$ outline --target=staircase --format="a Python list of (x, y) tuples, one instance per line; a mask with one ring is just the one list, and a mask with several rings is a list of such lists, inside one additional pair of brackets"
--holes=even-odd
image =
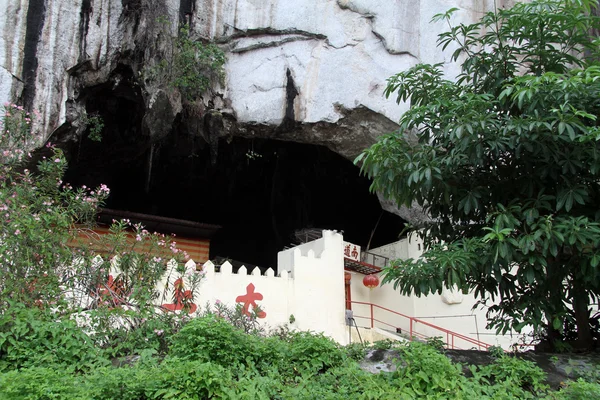
[(454, 332), (420, 319), (412, 317), (406, 315), (375, 304), (355, 301), (351, 301), (354, 310), (354, 318), (358, 327), (372, 329), (382, 335), (394, 340), (401, 340), (404, 338), (411, 340), (426, 341), (431, 338), (440, 337), (445, 343), (447, 349), (464, 349), (487, 350), (491, 345), (469, 336)]

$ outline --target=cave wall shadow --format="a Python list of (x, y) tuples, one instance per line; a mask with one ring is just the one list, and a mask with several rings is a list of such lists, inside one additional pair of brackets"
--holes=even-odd
[(371, 241), (371, 248), (396, 241), (405, 223), (400, 217), (382, 210), (377, 197), (369, 192), (369, 179), (359, 176), (359, 169), (346, 159), (322, 146), (272, 140), (235, 138), (218, 141), (218, 149), (211, 148), (201, 135), (192, 133), (181, 125), (159, 142), (152, 143), (140, 129), (143, 116), (143, 105), (135, 86), (124, 80), (121, 88), (102, 86), (91, 89), (87, 103), (88, 114), (100, 115), (105, 122), (102, 142), (96, 143), (84, 137), (68, 149), (70, 162), (65, 180), (75, 185), (95, 186), (104, 183), (112, 189), (106, 207), (213, 224), (223, 226), (211, 241), (211, 258), (220, 256), (263, 267), (276, 267), (277, 252), (291, 243), (294, 231), (306, 228), (334, 229), (343, 231), (345, 240), (366, 246), (378, 221), (378, 225)]

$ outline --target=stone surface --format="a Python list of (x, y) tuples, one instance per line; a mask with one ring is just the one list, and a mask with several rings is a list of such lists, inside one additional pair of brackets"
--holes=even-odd
[[(41, 114), (34, 127), (40, 146), (57, 131), (71, 140), (82, 133), (80, 120), (93, 100), (91, 93), (97, 85), (119, 84), (115, 79), (126, 69), (131, 77), (130, 82), (142, 95), (137, 101), (147, 113), (142, 119), (143, 131), (154, 140), (164, 137), (177, 119), (206, 139), (213, 146), (219, 138), (233, 135), (265, 137), (324, 145), (350, 159), (382, 134), (393, 130), (406, 105), (382, 97), (388, 76), (422, 62), (446, 62), (449, 55), (436, 49), (436, 36), (446, 27), (441, 23), (430, 24), (431, 16), (455, 6), (462, 9), (456, 16), (456, 21), (473, 22), (493, 8), (494, 0), (396, 0), (298, 0), (294, 2), (275, 0), (0, 0), (0, 102), (17, 102)], [(150, 82), (140, 74), (168, 57), (177, 25), (188, 20), (196, 37), (217, 42), (227, 53), (226, 81), (192, 104), (183, 104), (181, 97), (160, 80)], [(211, 131), (215, 124), (203, 122), (205, 115), (221, 115), (219, 129)], [(453, 64), (444, 67), (449, 77), (455, 76), (458, 70)], [(411, 212), (404, 210), (402, 216), (411, 217)], [(507, 0), (498, 6), (509, 5)]]
[(383, 372), (392, 372), (396, 371), (398, 362), (400, 355), (398, 350), (368, 349), (364, 359), (360, 363), (361, 369), (371, 373), (377, 374)]
[[(546, 382), (555, 390), (568, 380), (573, 380), (586, 373), (597, 369), (600, 364), (600, 357), (598, 353), (579, 354), (573, 353), (556, 354), (544, 353), (525, 352), (517, 354), (519, 358), (533, 362), (547, 374)], [(369, 349), (360, 365), (363, 370), (373, 373), (388, 372), (394, 372), (398, 367), (401, 357), (399, 351), (394, 349), (385, 350)], [(470, 372), (468, 368), (471, 365), (483, 366), (491, 364), (494, 359), (489, 352), (473, 350), (444, 350), (444, 354), (455, 363), (462, 364), (464, 375), (469, 376)]]

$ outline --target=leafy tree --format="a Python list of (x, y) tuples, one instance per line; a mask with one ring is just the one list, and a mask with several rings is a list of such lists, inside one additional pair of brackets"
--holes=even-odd
[(441, 65), (418, 65), (389, 79), (385, 95), (397, 94), (397, 102), (410, 101), (410, 108), (401, 118), (399, 131), (383, 137), (355, 160), (372, 179), (372, 188), (401, 204), (418, 204), (430, 215), (430, 220), (418, 228), (425, 239), (426, 251), (419, 260), (399, 260), (385, 270), (384, 282), (391, 282), (404, 294), (425, 295), (441, 291), (444, 286), (474, 291), (482, 304), (493, 302), (488, 311), (489, 324), (501, 332), (531, 326), (539, 333), (545, 330), (550, 343), (560, 338), (564, 324), (576, 322), (579, 345), (590, 346), (593, 342), (589, 305), (600, 294), (600, 210), (600, 134), (597, 117), (600, 112), (600, 72), (598, 43), (588, 34), (600, 24), (592, 12), (598, 5), (596, 0), (538, 0), (485, 14), (479, 23), (452, 25), (451, 18), (456, 9), (435, 16), (433, 22), (447, 22), (450, 30), (438, 36), (438, 44), (444, 49), (454, 49), (451, 60), (463, 66), (455, 82), (442, 75)]

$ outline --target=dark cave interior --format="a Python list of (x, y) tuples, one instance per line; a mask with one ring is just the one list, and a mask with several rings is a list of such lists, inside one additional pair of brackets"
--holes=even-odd
[(95, 142), (86, 137), (65, 147), (70, 162), (65, 180), (72, 184), (93, 187), (103, 183), (110, 187), (111, 195), (106, 204), (108, 208), (220, 225), (220, 229), (211, 241), (211, 259), (223, 257), (262, 267), (276, 267), (277, 252), (291, 243), (295, 231), (306, 228), (343, 230), (345, 240), (366, 247), (377, 224), (370, 244), (372, 248), (397, 240), (405, 222), (400, 217), (382, 210), (376, 195), (369, 193), (369, 180), (359, 174), (359, 169), (346, 159), (323, 146), (264, 139), (233, 138), (219, 141), (216, 161), (211, 159), (211, 149), (201, 136), (191, 134), (181, 126), (162, 139), (153, 143), (140, 131), (143, 112), (134, 86), (125, 85), (121, 88), (108, 85), (91, 89), (87, 96), (87, 112), (102, 117), (104, 125), (102, 142)]

